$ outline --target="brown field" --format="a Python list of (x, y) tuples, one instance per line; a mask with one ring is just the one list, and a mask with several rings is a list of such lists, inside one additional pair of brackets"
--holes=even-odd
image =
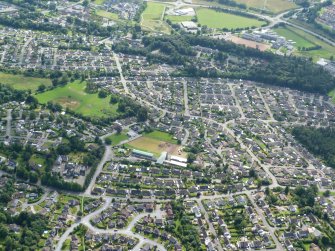
[(267, 44), (260, 43), (253, 41), (248, 40), (235, 36), (231, 36), (227, 39), (229, 40), (236, 44), (244, 45), (251, 48), (257, 48), (261, 51), (265, 51), (271, 48), (271, 46)]
[(187, 157), (186, 153), (182, 151), (182, 147), (179, 145), (174, 144), (166, 142), (143, 136), (141, 137), (136, 139), (130, 142), (126, 145), (127, 147), (135, 149), (149, 152), (153, 153), (156, 157), (160, 156), (161, 152), (166, 152), (169, 154), (178, 156), (183, 157)]

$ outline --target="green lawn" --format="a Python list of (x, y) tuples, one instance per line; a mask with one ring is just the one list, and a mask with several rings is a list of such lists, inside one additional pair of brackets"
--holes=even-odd
[(264, 21), (260, 21), (256, 19), (250, 18), (245, 17), (227, 13), (221, 12), (206, 8), (200, 8), (196, 10), (196, 11), (198, 19), (198, 23), (199, 23), (203, 26), (205, 25), (210, 28), (214, 28), (221, 29), (225, 28), (227, 29), (246, 28), (255, 26), (256, 27), (261, 27), (261, 26), (266, 23)]
[(173, 23), (177, 23), (187, 21), (191, 21), (193, 17), (191, 16), (177, 16), (167, 15), (165, 18), (165, 20), (169, 20)]
[(98, 5), (103, 5), (105, 1), (106, 0), (95, 0), (92, 2)]
[(278, 28), (274, 30), (277, 34), (286, 38), (287, 40), (291, 40), (295, 42), (295, 47), (299, 48), (309, 48), (315, 46), (315, 44), (305, 38), (297, 33), (293, 30), (288, 27), (284, 27), (286, 28)]
[(114, 134), (108, 137), (108, 139), (110, 139), (112, 143), (112, 146), (118, 145), (121, 142), (128, 139), (128, 138), (127, 134), (123, 133), (119, 133), (121, 134)]
[(17, 75), (0, 72), (0, 83), (9, 85), (16, 89), (21, 90), (29, 90), (36, 91), (39, 86), (43, 84), (46, 86), (51, 86), (52, 84), (50, 79), (43, 78), (27, 77), (23, 75)]
[(264, 7), (264, 2), (265, 4), (265, 10), (275, 13), (279, 13), (290, 9), (297, 8), (297, 5), (293, 2), (295, 1), (285, 0), (236, 0), (236, 2), (241, 3), (243, 3), (247, 5), (247, 7), (250, 7), (259, 9), (263, 9)]
[(119, 19), (118, 14), (98, 9), (100, 10), (96, 10), (96, 15), (112, 20), (117, 20)]
[(92, 117), (105, 117), (112, 116), (117, 114), (117, 104), (113, 105), (109, 104), (110, 98), (108, 97), (102, 99), (98, 97), (98, 94), (89, 94), (85, 92), (86, 82), (81, 82), (77, 80), (65, 86), (55, 88), (55, 89), (39, 94), (35, 96), (40, 103), (44, 104), (50, 101), (58, 103), (64, 107), (72, 110), (85, 116)]
[(159, 3), (151, 2), (147, 2), (147, 7), (142, 14), (141, 25), (143, 28), (152, 31), (160, 32), (165, 33), (170, 33), (170, 29), (168, 25), (164, 22), (163, 17), (166, 6), (167, 5)]
[[(335, 47), (332, 46), (314, 36), (303, 31), (295, 28), (293, 27), (287, 27), (285, 28), (290, 30), (299, 36), (303, 39), (315, 45), (319, 45), (323, 48), (317, 50), (303, 51), (297, 51), (296, 54), (302, 56), (308, 57), (312, 57), (315, 63), (318, 59), (323, 58), (329, 59), (331, 56), (335, 56)], [(297, 44), (295, 45), (298, 45), (298, 41)]]
[(155, 139), (161, 141), (163, 141), (174, 144), (177, 144), (177, 140), (172, 138), (174, 137), (171, 134), (164, 132), (156, 130), (155, 131), (148, 133), (144, 135), (145, 137)]

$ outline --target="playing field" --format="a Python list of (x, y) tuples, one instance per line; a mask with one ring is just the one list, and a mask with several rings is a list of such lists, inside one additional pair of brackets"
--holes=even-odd
[(110, 12), (103, 10), (99, 10), (101, 9), (97, 10), (96, 11), (96, 15), (112, 20), (118, 20), (119, 18), (117, 14), (115, 13)]
[(260, 21), (256, 19), (250, 18), (245, 17), (227, 13), (217, 11), (205, 8), (200, 8), (196, 10), (196, 11), (198, 19), (198, 23), (199, 23), (203, 26), (205, 25), (210, 28), (214, 28), (221, 29), (225, 28), (228, 29), (244, 28), (253, 27), (261, 27), (261, 26), (266, 23), (264, 21)]
[[(335, 48), (319, 39), (314, 36), (303, 31), (295, 28), (293, 27), (286, 27), (286, 29), (289, 29), (295, 33), (303, 39), (315, 45), (318, 45), (322, 47), (321, 49), (306, 51), (296, 51), (295, 54), (307, 57), (312, 57), (315, 63), (318, 59), (323, 58), (329, 59), (331, 56), (335, 56)], [(296, 47), (298, 44), (297, 39)]]
[(300, 35), (295, 31), (288, 27), (284, 27), (286, 28), (278, 28), (274, 30), (275, 32), (281, 36), (285, 37), (287, 40), (291, 40), (295, 42), (294, 43), (295, 47), (300, 48), (308, 48), (313, 47), (316, 45), (304, 37)]
[(98, 94), (89, 94), (85, 92), (86, 82), (75, 81), (65, 86), (59, 87), (47, 92), (35, 95), (40, 103), (44, 104), (50, 101), (58, 103), (64, 107), (72, 110), (85, 116), (94, 117), (105, 117), (112, 116), (117, 114), (117, 104), (113, 105), (109, 104), (110, 98), (108, 97), (102, 99), (98, 97)]
[(152, 2), (147, 2), (147, 7), (142, 14), (141, 22), (141, 26), (145, 29), (147, 30), (165, 33), (170, 33), (170, 29), (168, 25), (163, 21), (165, 8), (166, 8), (166, 5), (164, 4)]
[(244, 45), (247, 47), (258, 49), (261, 51), (265, 51), (270, 49), (271, 47), (270, 45), (266, 44), (260, 43), (253, 41), (245, 39), (235, 36), (231, 36), (227, 39), (231, 41), (234, 43)]
[(187, 21), (191, 21), (193, 17), (191, 16), (179, 16), (167, 15), (165, 18), (165, 20), (169, 20), (173, 23), (177, 23)]
[(129, 148), (150, 152), (152, 153), (157, 157), (159, 157), (162, 152), (167, 152), (170, 154), (183, 157), (188, 156), (182, 150), (181, 146), (177, 144), (177, 140), (173, 139), (171, 134), (159, 131), (153, 131), (153, 132), (145, 134), (145, 135), (132, 141), (125, 145)]
[(21, 75), (17, 75), (0, 72), (0, 83), (9, 85), (16, 89), (21, 90), (29, 90), (36, 91), (39, 86), (43, 84), (46, 86), (51, 86), (51, 84), (52, 84), (50, 79), (42, 78), (28, 77)]
[(297, 5), (293, 2), (295, 1), (283, 0), (236, 0), (236, 2), (245, 4), (249, 7), (260, 9), (263, 9), (265, 6), (265, 10), (275, 13), (278, 13), (283, 12), (290, 9), (297, 8)]

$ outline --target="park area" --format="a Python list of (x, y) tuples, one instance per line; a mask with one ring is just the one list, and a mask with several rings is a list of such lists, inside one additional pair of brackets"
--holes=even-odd
[(200, 8), (196, 10), (197, 17), (198, 19), (198, 23), (204, 26), (206, 25), (207, 27), (217, 29), (242, 29), (254, 27), (260, 27), (265, 24), (266, 24), (265, 21), (261, 21), (257, 19), (253, 18), (250, 18), (242, 16), (218, 11), (206, 8)]
[(36, 91), (40, 85), (51, 86), (52, 84), (50, 79), (43, 78), (29, 77), (24, 76), (19, 74), (17, 75), (1, 72), (0, 73), (0, 83), (8, 85), (18, 90), (27, 90)]
[(182, 151), (182, 147), (178, 144), (177, 140), (174, 139), (171, 134), (164, 132), (158, 131), (155, 131), (142, 135), (141, 137), (129, 142), (126, 146), (127, 147), (131, 149), (135, 149), (152, 153), (156, 156), (154, 157), (159, 157), (162, 152), (166, 152), (169, 154), (178, 156), (185, 157), (187, 156), (185, 152)]
[(113, 116), (117, 115), (117, 104), (111, 105), (109, 96), (105, 98), (99, 98), (97, 93), (93, 94), (89, 94), (85, 92), (86, 86), (86, 82), (81, 82), (77, 80), (64, 86), (58, 87), (52, 90), (34, 96), (38, 99), (39, 103), (45, 104), (48, 102), (54, 102), (60, 104), (62, 107), (67, 108), (77, 113), (90, 117), (97, 118)]
[(163, 21), (166, 5), (164, 4), (152, 2), (147, 2), (147, 7), (142, 14), (141, 22), (141, 26), (145, 29), (150, 31), (154, 31), (164, 33), (170, 33), (170, 29), (168, 25)]

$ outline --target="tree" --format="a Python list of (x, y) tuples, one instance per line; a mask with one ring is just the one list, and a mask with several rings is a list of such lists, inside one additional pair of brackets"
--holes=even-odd
[(98, 94), (98, 97), (101, 98), (106, 98), (108, 94), (105, 90), (100, 90)]
[(326, 197), (329, 197), (330, 196), (330, 192), (331, 191), (327, 190), (322, 194)]
[(0, 239), (2, 239), (2, 240), (6, 238), (8, 234), (8, 229), (5, 225), (1, 224), (0, 225)]
[(107, 145), (111, 145), (112, 144), (112, 140), (109, 138), (105, 138), (105, 144)]
[(39, 92), (43, 92), (46, 88), (47, 87), (43, 84), (41, 84), (40, 86), (39, 84), (37, 91)]

